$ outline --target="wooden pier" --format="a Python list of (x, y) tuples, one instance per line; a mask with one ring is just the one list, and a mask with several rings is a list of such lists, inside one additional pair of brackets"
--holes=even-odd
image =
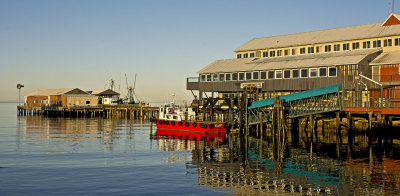
[(120, 104), (118, 105), (108, 105), (90, 106), (68, 107), (46, 107), (48, 106), (37, 107), (19, 106), (17, 107), (18, 115), (22, 116), (33, 115), (41, 115), (55, 117), (99, 117), (111, 119), (113, 118), (126, 119), (149, 119), (158, 116), (159, 111), (159, 107), (156, 107), (145, 105)]

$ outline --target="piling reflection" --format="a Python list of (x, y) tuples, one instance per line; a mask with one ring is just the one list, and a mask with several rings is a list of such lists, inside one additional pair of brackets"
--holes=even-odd
[[(197, 169), (198, 185), (214, 189), (214, 191), (243, 195), (263, 194), (267, 193), (276, 194), (326, 194), (330, 195), (345, 194), (363, 195), (368, 194), (400, 194), (400, 141), (395, 132), (386, 132), (382, 135), (382, 130), (375, 130), (373, 134), (344, 130), (339, 134), (333, 129), (319, 129), (314, 133), (302, 130), (297, 136), (289, 130), (286, 134), (275, 134), (269, 133), (264, 139), (260, 139), (256, 136), (242, 137), (238, 134), (230, 133), (223, 142), (209, 143), (213, 139), (203, 140), (196, 140), (178, 136), (170, 137), (164, 132), (162, 139), (158, 138), (161, 150), (169, 150), (190, 151), (192, 156), (185, 158), (188, 169)], [(184, 148), (177, 148), (179, 142), (184, 142)]]

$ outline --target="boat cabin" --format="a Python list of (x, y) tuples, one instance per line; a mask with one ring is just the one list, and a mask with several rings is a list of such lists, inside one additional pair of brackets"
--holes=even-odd
[(166, 105), (160, 107), (159, 118), (159, 119), (166, 120), (174, 121), (178, 121), (195, 120), (195, 116), (196, 116), (195, 112), (190, 108), (186, 108), (174, 105)]

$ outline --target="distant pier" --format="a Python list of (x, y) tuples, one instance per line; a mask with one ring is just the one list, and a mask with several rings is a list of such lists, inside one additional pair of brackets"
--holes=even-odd
[(159, 107), (155, 107), (146, 105), (118, 104), (120, 105), (110, 105), (88, 106), (64, 107), (51, 107), (45, 106), (37, 107), (21, 106), (17, 106), (17, 111), (19, 116), (38, 115), (48, 116), (53, 117), (100, 117), (112, 119), (114, 118), (121, 119), (149, 119), (158, 116)]

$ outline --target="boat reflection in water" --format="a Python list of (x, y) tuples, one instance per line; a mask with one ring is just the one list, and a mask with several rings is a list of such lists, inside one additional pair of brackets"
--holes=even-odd
[[(155, 134), (155, 138), (158, 143), (158, 147), (160, 151), (168, 151), (172, 153), (167, 156), (164, 161), (165, 163), (184, 162), (190, 161), (190, 157), (192, 156), (191, 152), (185, 153), (187, 151), (193, 151), (201, 149), (207, 151), (207, 149), (219, 148), (217, 147), (226, 143), (226, 132), (205, 133), (207, 132), (196, 132), (173, 130), (167, 130), (157, 129)], [(179, 153), (177, 154), (173, 152)]]
[(324, 130), (324, 133), (319, 135), (316, 141), (310, 140), (301, 135), (296, 142), (290, 134), (281, 139), (270, 135), (263, 139), (250, 136), (247, 138), (231, 133), (226, 136), (213, 138), (213, 136), (208, 137), (187, 133), (157, 130), (156, 134), (160, 151), (190, 151), (191, 156), (186, 154), (185, 160), (188, 172), (198, 174), (198, 185), (213, 189), (214, 191), (240, 195), (273, 194), (321, 194), (336, 195), (340, 194), (363, 195), (400, 194), (400, 140), (392, 135), (372, 137), (366, 137), (365, 133), (355, 134), (351, 132), (335, 135), (335, 130)]

